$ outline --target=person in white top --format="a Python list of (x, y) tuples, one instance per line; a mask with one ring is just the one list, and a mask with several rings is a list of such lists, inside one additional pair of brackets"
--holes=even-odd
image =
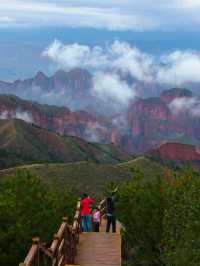
[(97, 208), (95, 208), (93, 212), (93, 218), (94, 232), (99, 232), (100, 220), (101, 219), (100, 210)]

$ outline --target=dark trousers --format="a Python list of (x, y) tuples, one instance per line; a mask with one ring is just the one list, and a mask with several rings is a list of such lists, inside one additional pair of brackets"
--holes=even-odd
[(94, 227), (94, 232), (99, 232), (99, 227), (100, 223), (99, 222), (95, 222), (93, 223)]
[(107, 215), (107, 221), (106, 232), (109, 232), (110, 231), (110, 227), (112, 223), (112, 232), (115, 233), (116, 233), (116, 217), (114, 215), (110, 216)]

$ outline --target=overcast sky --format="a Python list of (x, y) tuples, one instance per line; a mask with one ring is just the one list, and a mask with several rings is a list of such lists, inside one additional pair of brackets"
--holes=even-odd
[(128, 43), (144, 52), (152, 54), (168, 54), (176, 50), (187, 51), (192, 55), (200, 50), (200, 0), (0, 0), (0, 79), (6, 79), (10, 80), (32, 76), (40, 69), (47, 73), (51, 73), (55, 70), (51, 62), (49, 67), (49, 61), (41, 55), (45, 48), (50, 46), (56, 38), (62, 43), (62, 47), (76, 43), (80, 45), (86, 45), (90, 48), (96, 45), (104, 47), (106, 43), (111, 43), (118, 40)]
[(110, 0), (106, 1), (100, 0), (20, 0), (0, 0), (0, 26), (2, 27), (47, 26), (85, 27), (89, 27), (98, 29), (119, 30), (147, 31), (152, 30), (167, 30), (188, 31), (197, 30), (200, 25), (200, 0), (122, 0)]

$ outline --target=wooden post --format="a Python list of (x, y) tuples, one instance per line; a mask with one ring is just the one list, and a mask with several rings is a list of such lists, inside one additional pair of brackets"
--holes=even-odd
[(38, 245), (40, 241), (40, 238), (39, 237), (35, 237), (32, 239), (32, 243)]
[(75, 263), (76, 249), (77, 242), (76, 237), (76, 230), (72, 229), (72, 263), (74, 264)]
[[(66, 227), (64, 234), (64, 245), (63, 250), (64, 248), (63, 252), (64, 256), (64, 263), (67, 263), (68, 257), (67, 259), (68, 255), (68, 247), (67, 243), (68, 239), (68, 227)], [(68, 224), (68, 219), (67, 217), (63, 217), (62, 220), (64, 222), (67, 224)]]
[(27, 266), (31, 265), (31, 263), (37, 258), (38, 260), (39, 256), (39, 248), (40, 238), (38, 237), (34, 237), (32, 240), (32, 245), (23, 263), (20, 263), (19, 266)]
[(37, 263), (39, 266), (40, 262), (40, 255), (39, 248), (40, 238), (38, 237), (34, 237), (32, 240), (33, 245), (37, 245)]
[(64, 217), (63, 216), (62, 221), (68, 223), (68, 217)]

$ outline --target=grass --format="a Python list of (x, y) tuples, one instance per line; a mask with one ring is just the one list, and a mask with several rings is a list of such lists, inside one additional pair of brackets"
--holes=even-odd
[(12, 120), (0, 120), (0, 169), (8, 168), (25, 164), (46, 163), (65, 163), (83, 161), (91, 161), (101, 163), (117, 163), (131, 158), (131, 157), (113, 145), (100, 145), (88, 142), (76, 137), (68, 136), (63, 136), (24, 122), (25, 121), (14, 119)]
[(73, 188), (80, 194), (85, 192), (100, 195), (102, 194), (106, 186), (112, 182), (119, 184), (124, 181), (129, 180), (133, 177), (133, 168), (141, 168), (144, 172), (145, 178), (149, 179), (154, 177), (162, 172), (162, 167), (157, 163), (150, 160), (145, 157), (140, 157), (133, 160), (126, 162), (114, 165), (110, 164), (101, 164), (90, 162), (84, 162), (86, 161), (71, 163), (47, 164), (38, 164), (7, 169), (7, 170), (0, 171), (1, 176), (13, 174), (19, 170), (27, 170), (31, 173), (40, 177), (46, 184), (50, 184), (56, 182), (63, 188), (66, 184), (71, 186)]

